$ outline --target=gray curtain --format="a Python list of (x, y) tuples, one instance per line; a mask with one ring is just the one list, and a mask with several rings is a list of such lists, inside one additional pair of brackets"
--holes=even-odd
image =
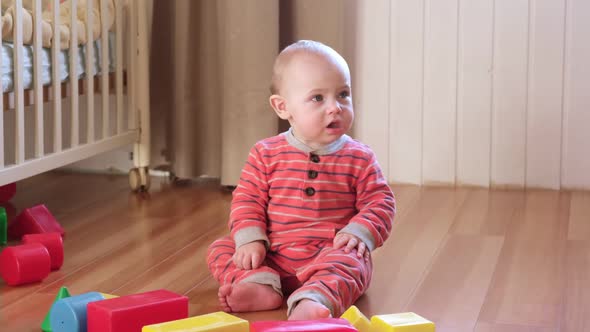
[(314, 39), (324, 42), (347, 56), (353, 24), (354, 0), (153, 0), (152, 51), (151, 64), (152, 166), (170, 168), (180, 177), (193, 178), (204, 175), (221, 178), (222, 185), (236, 185), (250, 147), (258, 140), (273, 135), (288, 128), (288, 124), (280, 122), (268, 104), (270, 78), (273, 61), (281, 48), (298, 39)]
[(257, 140), (276, 134), (278, 130), (278, 122), (267, 102), (272, 63), (279, 49), (279, 13), (278, 0), (219, 0), (154, 0), (153, 10), (151, 79), (152, 131), (152, 166), (167, 165), (178, 177), (191, 178), (202, 176), (220, 177), (222, 185), (235, 185), (250, 148)]

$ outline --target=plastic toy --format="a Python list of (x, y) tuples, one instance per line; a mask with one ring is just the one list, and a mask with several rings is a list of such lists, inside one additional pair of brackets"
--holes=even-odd
[(63, 264), (64, 258), (64, 250), (62, 236), (58, 233), (43, 233), (39, 234), (30, 234), (24, 235), (22, 240), (23, 244), (38, 243), (44, 245), (47, 249), (50, 255), (51, 261), (51, 270), (56, 270), (60, 269)]
[(157, 290), (149, 292), (119, 297), (96, 302), (89, 303), (87, 307), (88, 323), (88, 332), (124, 332), (141, 331), (143, 326), (187, 318), (188, 316), (188, 298), (184, 296), (165, 290)]
[(282, 332), (286, 331), (293, 332), (313, 332), (317, 331), (334, 332), (346, 332), (357, 331), (347, 320), (340, 318), (327, 318), (329, 319), (309, 320), (277, 321), (267, 321), (251, 322), (250, 327), (250, 332)]
[(372, 328), (371, 332), (435, 332), (435, 324), (412, 312), (407, 312), (405, 313), (401, 313), (385, 315), (378, 315), (372, 316), (371, 321)]
[[(50, 310), (49, 310), (43, 322), (42, 323), (41, 328), (43, 332), (53, 332), (50, 321)], [(61, 287), (56, 296), (54, 303), (61, 299), (66, 298), (71, 296), (67, 288), (65, 287)]]
[(16, 183), (12, 183), (1, 186), (0, 187), (0, 202), (8, 202), (16, 193)]
[(342, 314), (341, 318), (345, 319), (350, 322), (350, 324), (354, 326), (359, 332), (370, 332), (371, 324), (369, 320), (356, 306), (352, 305)]
[(250, 332), (248, 321), (239, 318), (224, 312), (216, 312), (210, 314), (202, 315), (175, 321), (151, 325), (144, 326), (141, 332), (202, 332), (206, 331), (215, 332)]
[(49, 253), (46, 247), (38, 243), (33, 243), (16, 246), (6, 247), (0, 254), (0, 274), (7, 284), (11, 286), (15, 286), (30, 283), (41, 281), (47, 277), (50, 271), (51, 261)]
[(8, 220), (6, 211), (4, 207), (0, 207), (0, 245), (5, 245), (7, 242), (7, 226)]
[(16, 220), (9, 225), (8, 230), (9, 236), (13, 238), (20, 238), (26, 234), (46, 233), (55, 232), (60, 233), (62, 237), (65, 235), (65, 231), (50, 212), (44, 205), (38, 205), (31, 208), (25, 209), (22, 213), (17, 216)]
[(87, 305), (93, 302), (103, 300), (103, 296), (97, 292), (90, 292), (83, 294), (72, 296), (57, 300), (50, 309), (50, 324), (53, 332), (87, 332)]
[(104, 298), (105, 299), (117, 298), (119, 296), (104, 293), (100, 293)]

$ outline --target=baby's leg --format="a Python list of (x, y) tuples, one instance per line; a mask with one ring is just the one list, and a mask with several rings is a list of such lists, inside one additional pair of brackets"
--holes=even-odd
[(220, 304), (223, 310), (227, 312), (241, 312), (271, 310), (280, 307), (282, 303), (282, 295), (280, 287), (280, 279), (277, 272), (264, 265), (257, 269), (253, 270), (242, 270), (237, 268), (232, 261), (232, 257), (235, 251), (235, 246), (233, 240), (229, 237), (224, 237), (212, 243), (208, 250), (207, 259), (208, 266), (211, 272), (221, 285), (218, 294)]
[(330, 318), (331, 316), (330, 309), (321, 303), (314, 300), (304, 298), (297, 303), (295, 307), (291, 310), (288, 319), (291, 320), (314, 320), (326, 318)]
[(372, 274), (372, 263), (356, 256), (356, 249), (347, 254), (341, 249), (335, 249), (326, 246), (321, 252), (309, 265), (299, 271), (297, 276), (304, 285), (291, 295), (288, 300), (289, 312), (289, 319), (314, 319), (327, 317), (325, 307), (333, 316), (338, 317), (364, 293), (369, 285)]

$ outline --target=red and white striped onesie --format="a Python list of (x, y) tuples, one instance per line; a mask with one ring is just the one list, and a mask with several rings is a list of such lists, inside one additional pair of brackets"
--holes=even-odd
[[(249, 282), (271, 285), (278, 293), (291, 294), (288, 300), (289, 314), (297, 302), (303, 299), (310, 299), (322, 303), (331, 310), (333, 316), (338, 316), (358, 299), (368, 288), (372, 274), (372, 263), (356, 257), (356, 249), (347, 254), (342, 249), (333, 249), (333, 240), (338, 232), (350, 233), (361, 239), (371, 251), (382, 245), (390, 233), (395, 212), (395, 199), (370, 148), (346, 135), (320, 150), (312, 150), (297, 140), (290, 131), (258, 142), (251, 150), (247, 161), (242, 171), (239, 183), (233, 194), (229, 225), (232, 235), (217, 240), (209, 247), (207, 260), (210, 271), (221, 285)], [(251, 270), (238, 270), (231, 260), (236, 247), (258, 240), (264, 241), (268, 250), (262, 267)]]

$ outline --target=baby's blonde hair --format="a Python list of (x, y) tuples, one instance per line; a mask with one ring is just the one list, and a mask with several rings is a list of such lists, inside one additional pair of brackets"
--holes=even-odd
[(283, 49), (279, 54), (275, 60), (272, 73), (270, 90), (271, 94), (275, 94), (279, 93), (279, 89), (282, 78), (283, 71), (294, 57), (295, 55), (303, 53), (319, 55), (336, 62), (343, 63), (348, 70), (348, 66), (345, 60), (340, 54), (330, 47), (320, 42), (311, 40), (299, 40)]

